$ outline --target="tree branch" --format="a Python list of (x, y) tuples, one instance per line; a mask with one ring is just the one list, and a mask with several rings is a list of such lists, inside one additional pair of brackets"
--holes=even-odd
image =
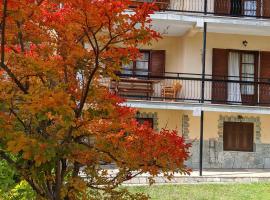
[(3, 14), (2, 23), (1, 40), (1, 66), (14, 81), (19, 88), (26, 94), (28, 93), (27, 91), (22, 84), (12, 72), (5, 63), (5, 38), (6, 24), (7, 10), (7, 6), (8, 0), (3, 0)]
[(5, 64), (4, 63), (5, 57), (5, 33), (6, 25), (7, 9), (7, 0), (3, 0), (3, 11), (2, 15), (3, 15), (2, 19), (1, 36), (1, 65)]
[(10, 111), (22, 125), (24, 128), (27, 133), (28, 131), (28, 129), (26, 125), (23, 121), (12, 108), (9, 109)]
[[(93, 70), (90, 74), (87, 80), (86, 86), (84, 87), (83, 91), (79, 105), (78, 109), (76, 111), (76, 118), (80, 117), (82, 111), (88, 95), (90, 86), (91, 83), (93, 78), (99, 67), (99, 49), (97, 40), (94, 35), (93, 35), (96, 47), (96, 49), (92, 42), (91, 44), (90, 42), (92, 48), (93, 48), (95, 55), (95, 65)], [(90, 39), (89, 35), (88, 38)], [(86, 33), (88, 36), (87, 32)]]
[(55, 199), (60, 199), (60, 194), (62, 183), (61, 172), (62, 168), (61, 161), (62, 160), (58, 159), (56, 165), (56, 177), (55, 192)]

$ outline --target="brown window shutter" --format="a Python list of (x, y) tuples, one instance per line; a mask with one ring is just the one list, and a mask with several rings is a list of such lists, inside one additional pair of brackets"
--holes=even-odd
[[(214, 80), (227, 80), (228, 72), (228, 50), (224, 49), (213, 49), (212, 66), (212, 75)], [(227, 101), (227, 84), (226, 82), (218, 81), (213, 81), (212, 84), (212, 102), (215, 103), (223, 103)]]
[(150, 67), (149, 72), (150, 70), (150, 76), (158, 76), (163, 77), (165, 72), (165, 50), (152, 50), (150, 53)]
[(259, 87), (259, 103), (262, 105), (270, 105), (270, 52), (260, 52), (260, 81), (263, 82), (269, 82), (269, 84), (260, 84)]
[(231, 125), (231, 122), (224, 122), (223, 131), (223, 140), (224, 150), (227, 151), (225, 150), (230, 150), (234, 149), (235, 146), (237, 146), (237, 134), (234, 133), (238, 133), (233, 129), (236, 127)]
[(263, 16), (266, 17), (270, 17), (270, 0), (262, 0), (263, 2), (262, 8), (263, 6), (262, 10), (263, 8)]
[(242, 151), (253, 151), (253, 139), (254, 127), (253, 123), (239, 123), (239, 128), (238, 132), (239, 136), (239, 150)]
[(223, 133), (223, 139), (224, 151), (246, 151), (251, 152), (253, 151), (254, 131), (254, 125), (253, 123), (241, 122), (224, 122)]
[(215, 0), (214, 5), (214, 10), (215, 14), (223, 15), (227, 15), (230, 14), (231, 5), (231, 1), (229, 0)]

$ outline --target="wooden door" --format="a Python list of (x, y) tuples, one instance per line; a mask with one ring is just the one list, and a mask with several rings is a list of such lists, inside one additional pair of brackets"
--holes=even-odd
[[(259, 86), (259, 104), (262, 105), (268, 106), (270, 105), (270, 52), (260, 52), (260, 77), (259, 81), (261, 82), (265, 82), (266, 84), (261, 84)], [(268, 83), (269, 81), (269, 84), (267, 84)]]
[(212, 85), (212, 103), (226, 103), (227, 99), (227, 85), (228, 67), (228, 50), (224, 49), (213, 49), (212, 66), (212, 76), (213, 80)]
[(164, 76), (165, 70), (165, 50), (152, 50), (150, 53), (150, 65), (149, 69), (150, 71), (149, 75), (152, 76), (157, 76), (157, 78), (160, 78)]

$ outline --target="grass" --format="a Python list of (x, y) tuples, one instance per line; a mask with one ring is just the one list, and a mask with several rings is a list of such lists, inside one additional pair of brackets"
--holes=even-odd
[(251, 184), (207, 184), (185, 185), (169, 185), (147, 186), (143, 186), (129, 187), (128, 190), (132, 192), (141, 192), (147, 194), (154, 200), (270, 200), (270, 183), (255, 183)]

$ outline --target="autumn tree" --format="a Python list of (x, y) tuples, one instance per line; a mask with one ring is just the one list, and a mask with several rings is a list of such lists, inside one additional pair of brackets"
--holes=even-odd
[[(153, 177), (161, 173), (170, 179), (174, 172), (188, 173), (183, 163), (188, 157), (188, 146), (175, 131), (163, 130), (159, 133), (155, 132), (147, 124), (139, 125), (135, 118), (135, 110), (121, 105), (123, 100), (109, 91), (108, 86), (111, 78), (117, 79), (115, 72), (120, 70), (121, 64), (129, 62), (139, 56), (138, 46), (151, 44), (151, 40), (158, 40), (161, 36), (150, 28), (150, 15), (155, 8), (153, 4), (145, 4), (129, 10), (130, 1), (124, 0), (10, 0), (3, 0), (1, 6), (1, 38), (0, 91), (0, 157), (6, 161), (17, 173), (21, 180), (26, 180), (36, 193), (38, 198), (43, 198), (52, 200), (65, 199), (86, 199), (103, 198), (114, 199), (143, 198), (143, 196), (130, 194), (116, 188), (122, 183), (139, 174), (148, 173)], [(107, 164), (113, 164), (118, 168), (112, 172), (103, 167)]]

